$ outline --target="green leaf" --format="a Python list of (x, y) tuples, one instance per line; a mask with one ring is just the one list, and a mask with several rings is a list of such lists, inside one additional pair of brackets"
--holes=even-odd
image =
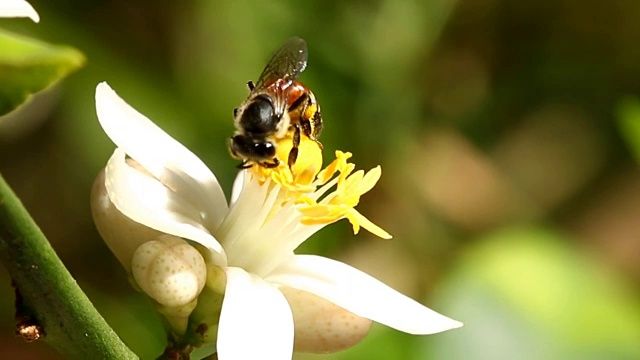
[(537, 228), (515, 228), (501, 231), (481, 240), (475, 248), (470, 251), (449, 283), (449, 289), (438, 310), (466, 324), (462, 329), (431, 337), (423, 354), (438, 359), (640, 359), (640, 305), (632, 287), (622, 278), (588, 254), (571, 245), (571, 240), (557, 233)]
[(618, 121), (622, 135), (631, 149), (636, 158), (636, 160), (640, 162), (640, 101), (636, 98), (627, 98), (620, 102), (617, 109)]
[(85, 61), (84, 56), (78, 51), (69, 47), (52, 45), (33, 39), (17, 35), (0, 29), (0, 79), (0, 116), (6, 114), (26, 101), (30, 95), (45, 89), (57, 81), (63, 78), (83, 65)]

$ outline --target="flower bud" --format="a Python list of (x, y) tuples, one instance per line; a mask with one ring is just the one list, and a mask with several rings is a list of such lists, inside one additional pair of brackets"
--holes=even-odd
[(135, 280), (142, 290), (161, 305), (168, 308), (185, 306), (197, 298), (205, 284), (207, 271), (204, 259), (197, 249), (182, 239), (171, 235), (163, 235), (155, 240), (144, 243), (136, 251), (133, 256), (132, 267), (132, 273)]
[(280, 289), (289, 303), (293, 314), (295, 331), (294, 344), (294, 350), (299, 352), (328, 353), (346, 349), (358, 343), (368, 334), (373, 321), (358, 316), (316, 295), (292, 288), (282, 287)]
[(97, 230), (111, 251), (121, 263), (128, 273), (130, 273), (133, 254), (140, 245), (155, 238), (159, 237), (162, 233), (134, 221), (127, 217), (119, 211), (111, 201), (108, 195), (105, 185), (105, 172), (103, 168), (96, 178), (93, 185), (91, 195), (91, 205), (92, 213)]

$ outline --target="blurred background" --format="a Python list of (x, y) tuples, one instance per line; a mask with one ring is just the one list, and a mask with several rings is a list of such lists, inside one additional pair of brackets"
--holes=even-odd
[[(300, 79), (315, 92), (324, 112), (325, 128), (321, 137), (327, 159), (338, 149), (352, 152), (359, 169), (381, 165), (384, 173), (377, 187), (361, 200), (360, 211), (395, 236), (388, 242), (364, 232), (354, 237), (346, 220), (329, 227), (310, 239), (298, 252), (323, 254), (360, 268), (437, 311), (465, 323), (465, 328), (431, 336), (412, 336), (375, 324), (368, 339), (350, 350), (330, 355), (295, 355), (301, 359), (640, 359), (640, 171), (634, 149), (640, 149), (640, 132), (634, 135), (633, 121), (640, 121), (640, 2), (633, 0), (592, 1), (484, 0), (263, 1), (194, 1), (186, 2), (70, 0), (32, 2), (43, 20), (37, 25), (27, 20), (1, 19), (2, 27), (54, 43), (72, 45), (86, 54), (88, 65), (37, 97), (16, 116), (0, 120), (0, 170), (50, 240), (63, 261), (113, 329), (144, 359), (154, 359), (164, 348), (161, 323), (150, 302), (130, 287), (125, 272), (97, 235), (88, 205), (91, 183), (115, 148), (98, 125), (93, 99), (96, 83), (107, 80), (119, 95), (192, 150), (213, 170), (229, 194), (237, 162), (229, 157), (225, 141), (233, 132), (232, 110), (247, 97), (246, 81), (256, 80), (273, 51), (291, 36), (299, 35), (309, 42), (309, 65)], [(61, 358), (44, 343), (27, 343), (14, 335), (13, 294), (7, 273), (0, 268), (0, 353), (4, 358), (57, 359)]]

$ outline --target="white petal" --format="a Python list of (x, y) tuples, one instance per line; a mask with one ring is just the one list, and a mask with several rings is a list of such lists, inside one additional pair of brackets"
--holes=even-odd
[(228, 210), (224, 194), (215, 176), (200, 159), (147, 118), (125, 102), (111, 89), (107, 83), (103, 82), (96, 87), (96, 105), (97, 113), (101, 126), (114, 143), (163, 183), (180, 195), (184, 199), (194, 204), (204, 215), (205, 225), (212, 231), (221, 223)]
[(0, 17), (28, 17), (34, 21), (34, 22), (38, 23), (40, 18), (38, 14), (32, 6), (27, 2), (23, 0), (2, 0), (0, 3)]
[(272, 186), (269, 180), (263, 184), (246, 172), (236, 178), (236, 188), (234, 197), (235, 199), (228, 215), (214, 234), (220, 239), (228, 257), (228, 263), (233, 266), (240, 267), (259, 276), (267, 275), (285, 259), (291, 255), (295, 249), (311, 235), (324, 226), (314, 226), (300, 225), (301, 215), (293, 203), (281, 204), (281, 198), (282, 187)]
[(263, 359), (291, 359), (293, 350), (294, 332), (294, 326), (292, 314), (287, 301), (281, 292), (277, 288), (254, 275), (250, 274), (239, 268), (226, 268), (227, 282), (219, 323), (217, 346), (219, 359), (228, 360)]
[(98, 231), (105, 242), (112, 252), (130, 274), (131, 268), (133, 255), (138, 247), (144, 243), (162, 235), (162, 233), (134, 221), (120, 212), (115, 206), (108, 195), (105, 185), (105, 173), (103, 169), (97, 177), (94, 182), (91, 195), (91, 208), (94, 222)]
[(250, 180), (252, 176), (242, 176), (243, 183), (240, 195), (233, 204), (228, 214), (219, 228), (215, 232), (218, 237), (223, 241), (223, 245), (229, 257), (229, 250), (233, 251), (234, 244), (241, 238), (256, 231), (255, 229), (259, 228), (262, 223), (258, 216), (262, 208), (267, 191), (267, 186), (260, 186), (255, 182)]
[(288, 286), (309, 292), (324, 298), (353, 313), (410, 334), (431, 334), (463, 326), (460, 322), (448, 318), (424, 306), (384, 284), (376, 279), (346, 264), (326, 258), (310, 255), (297, 255), (292, 257), (265, 279), (271, 282)]
[(230, 207), (237, 201), (244, 186), (245, 180), (245, 170), (241, 170), (243, 171), (239, 171), (234, 181), (232, 189), (232, 192), (229, 205)]
[(222, 266), (226, 265), (226, 257), (220, 244), (204, 227), (201, 221), (199, 210), (195, 209), (178, 194), (169, 189), (155, 179), (128, 165), (125, 160), (126, 155), (122, 149), (116, 148), (105, 169), (105, 184), (109, 197), (118, 210), (131, 219), (135, 221), (158, 231), (195, 241), (213, 250), (216, 263)]

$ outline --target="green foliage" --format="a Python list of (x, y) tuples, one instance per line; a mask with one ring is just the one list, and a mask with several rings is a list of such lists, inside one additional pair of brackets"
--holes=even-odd
[(81, 53), (71, 47), (50, 45), (43, 42), (0, 30), (0, 81), (0, 115), (6, 114), (26, 101), (30, 95), (45, 89), (70, 73), (76, 70), (84, 64), (85, 58)]
[(640, 101), (636, 98), (627, 98), (620, 102), (618, 109), (618, 122), (623, 136), (635, 157), (640, 163)]
[(557, 233), (539, 228), (513, 228), (496, 232), (483, 239), (463, 257), (463, 262), (451, 279), (448, 293), (443, 301), (447, 306), (445, 313), (466, 323), (462, 329), (429, 339), (431, 346), (428, 353), (436, 359), (635, 359), (640, 358), (640, 349), (637, 342), (640, 337), (640, 307), (629, 285), (610, 269), (595, 261), (591, 255), (576, 250), (567, 238)]

